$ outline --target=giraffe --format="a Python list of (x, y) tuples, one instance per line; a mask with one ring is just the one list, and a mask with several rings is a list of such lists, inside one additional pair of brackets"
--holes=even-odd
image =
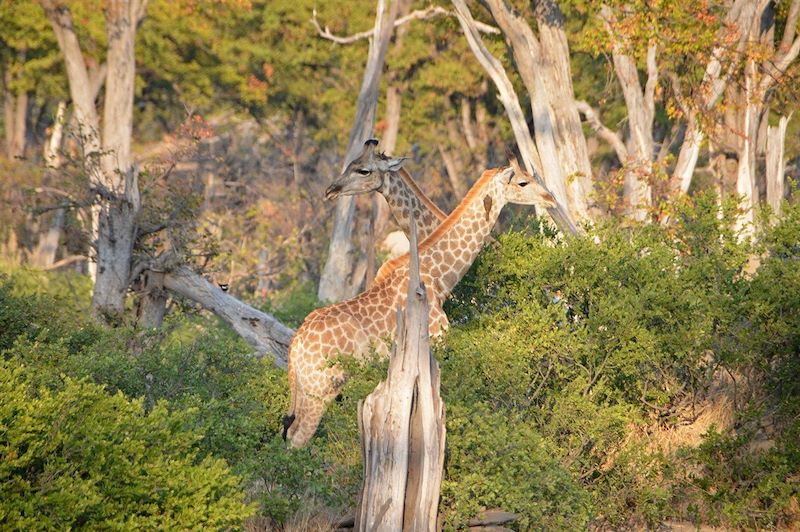
[(341, 175), (326, 189), (326, 199), (331, 200), (343, 195), (354, 195), (376, 191), (384, 196), (396, 221), (407, 236), (410, 236), (410, 217), (414, 217), (420, 242), (428, 237), (447, 216), (444, 212), (435, 205), (423, 192), (402, 165), (405, 158), (392, 158), (374, 150), (379, 142), (375, 139), (369, 139), (365, 143), (361, 154), (349, 163)]
[[(306, 444), (317, 428), (325, 407), (337, 394), (346, 379), (344, 371), (332, 363), (335, 357), (343, 354), (361, 357), (373, 349), (380, 355), (388, 355), (388, 349), (383, 339), (392, 337), (395, 331), (396, 309), (404, 304), (409, 270), (409, 254), (387, 261), (385, 275), (375, 282), (372, 287), (351, 299), (315, 310), (305, 320), (293, 338), (289, 350), (288, 376), (291, 396), (289, 412), (284, 420), (284, 436), (293, 447), (300, 447)], [(515, 166), (485, 171), (458, 206), (419, 246), (420, 276), (426, 287), (429, 303), (429, 328), (432, 335), (440, 334), (447, 326), (447, 319), (442, 309), (445, 298), (465, 274), (484, 244), (502, 209), (507, 203), (532, 204), (547, 207), (555, 204), (554, 198), (530, 176)]]

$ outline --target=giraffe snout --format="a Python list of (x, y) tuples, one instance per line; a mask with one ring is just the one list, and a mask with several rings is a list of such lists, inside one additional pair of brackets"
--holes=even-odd
[(342, 187), (340, 184), (334, 183), (327, 188), (325, 194), (325, 200), (331, 200), (337, 198), (342, 189)]

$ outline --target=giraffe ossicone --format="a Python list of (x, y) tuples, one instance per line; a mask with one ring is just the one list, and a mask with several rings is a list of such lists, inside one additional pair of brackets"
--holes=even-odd
[[(409, 272), (409, 254), (385, 263), (384, 274), (367, 290), (352, 299), (318, 309), (309, 314), (293, 338), (289, 350), (288, 374), (290, 389), (290, 407), (285, 420), (285, 436), (291, 445), (297, 447), (305, 445), (316, 430), (326, 406), (337, 394), (346, 378), (344, 371), (334, 363), (336, 356), (349, 355), (361, 358), (373, 350), (382, 355), (389, 354), (384, 339), (394, 337), (396, 325), (396, 309), (404, 305)], [(486, 170), (458, 206), (419, 246), (420, 276), (428, 292), (430, 333), (435, 336), (447, 327), (447, 319), (442, 309), (443, 302), (468, 269), (483, 246), (503, 207), (508, 203), (528, 204), (550, 207), (555, 204), (554, 198), (529, 175), (514, 167)]]

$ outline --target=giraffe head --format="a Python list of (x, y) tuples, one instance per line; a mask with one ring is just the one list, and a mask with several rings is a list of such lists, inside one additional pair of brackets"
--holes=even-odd
[(361, 154), (348, 164), (343, 173), (327, 188), (325, 197), (330, 200), (343, 195), (352, 195), (365, 193), (373, 191), (380, 191), (384, 184), (385, 175), (389, 172), (396, 172), (401, 168), (404, 158), (392, 158), (375, 151), (378, 141), (374, 139), (366, 140)]
[[(517, 160), (513, 155), (509, 155), (510, 166), (513, 171), (509, 177), (505, 178), (504, 187), (505, 198), (509, 203), (513, 203), (527, 205), (535, 205), (542, 208), (551, 208), (556, 206), (556, 200), (548, 190), (543, 186), (539, 184), (536, 178), (521, 168)], [(504, 175), (503, 171), (497, 176)]]

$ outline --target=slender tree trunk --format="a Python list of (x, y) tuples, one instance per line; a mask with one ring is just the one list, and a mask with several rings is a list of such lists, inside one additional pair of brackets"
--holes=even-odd
[(460, 170), (453, 156), (442, 143), (437, 143), (437, 148), (444, 164), (445, 168), (454, 196), (458, 203), (466, 194), (468, 188), (462, 177), (463, 170)]
[[(62, 231), (65, 221), (66, 214), (64, 209), (57, 209), (53, 215), (48, 230), (40, 237), (32, 256), (34, 265), (39, 268), (48, 269), (54, 264)], [(55, 118), (52, 128), (51, 136), (45, 144), (43, 157), (48, 168), (47, 173), (51, 179), (58, 175), (58, 171), (62, 164), (61, 151), (66, 111), (66, 101), (61, 100), (58, 104)]]
[(738, 152), (738, 166), (736, 186), (736, 192), (741, 197), (740, 214), (736, 222), (736, 229), (741, 232), (742, 239), (752, 236), (754, 232), (754, 211), (757, 199), (755, 181), (755, 151), (757, 139), (758, 121), (758, 113), (757, 104), (752, 101), (753, 96), (755, 69), (755, 62), (748, 59), (745, 70), (742, 117), (741, 137)]
[[(14, 78), (11, 68), (6, 68), (4, 73), (3, 84), (4, 117), (6, 152), (7, 157), (11, 159), (24, 157), (28, 138), (27, 133), (27, 124), (30, 107), (29, 94), (24, 91), (15, 91), (13, 87)], [(19, 50), (16, 59), (19, 64), (26, 62), (27, 50)]]
[[(377, 270), (376, 250), (378, 241), (382, 239), (388, 225), (390, 210), (385, 198), (380, 194), (373, 194), (371, 199), (372, 205), (369, 224), (369, 231), (366, 249), (367, 260), (364, 286), (368, 288), (372, 283)], [(395, 152), (399, 129), (402, 104), (402, 92), (395, 74), (390, 81), (387, 90), (385, 123), (386, 127), (382, 142), (383, 150), (390, 155)], [(401, 34), (399, 30), (395, 47), (399, 46)], [(400, 5), (400, 9), (405, 8), (407, 12), (407, 6)], [(406, 14), (402, 12), (397, 15)]]
[(778, 126), (767, 128), (766, 151), (766, 169), (767, 201), (776, 217), (780, 215), (785, 192), (784, 178), (785, 166), (784, 150), (786, 131), (790, 116), (781, 116)]
[[(349, 140), (347, 154), (343, 164), (343, 168), (353, 159), (371, 134), (374, 125), (381, 74), (397, 11), (397, 2), (393, 2), (388, 7), (385, 0), (378, 0), (376, 21), (356, 110), (356, 116)], [(334, 225), (327, 260), (323, 269), (318, 290), (319, 300), (328, 302), (339, 301), (355, 295), (352, 287), (357, 284), (353, 282), (352, 259), (352, 238), (355, 201), (353, 196), (341, 196), (337, 201), (334, 216)]]
[(468, 147), (471, 152), (477, 151), (478, 145), (477, 138), (473, 124), (472, 117), (472, 107), (469, 99), (465, 97), (461, 99), (460, 106), (462, 130)]

